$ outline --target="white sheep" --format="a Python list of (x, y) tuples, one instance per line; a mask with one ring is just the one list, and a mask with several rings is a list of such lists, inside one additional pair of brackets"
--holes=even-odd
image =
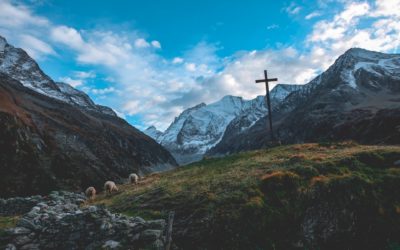
[(139, 176), (137, 174), (133, 173), (132, 172), (129, 176), (129, 182), (132, 184), (136, 184), (134, 185), (138, 184), (139, 178)]
[(95, 199), (96, 195), (96, 190), (95, 188), (91, 186), (92, 187), (88, 187), (85, 192), (86, 197), (90, 200), (91, 200)]
[(113, 192), (117, 192), (118, 190), (117, 186), (116, 185), (113, 181), (106, 181), (104, 185), (104, 189), (106, 194), (111, 194)]

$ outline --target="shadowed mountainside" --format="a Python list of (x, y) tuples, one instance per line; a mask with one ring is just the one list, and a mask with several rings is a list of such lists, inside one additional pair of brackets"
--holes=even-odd
[(31, 89), (25, 87), (15, 80), (4, 74), (0, 74), (0, 146), (1, 150), (0, 159), (0, 181), (2, 185), (0, 196), (28, 195), (38, 193), (45, 193), (57, 189), (81, 190), (89, 185), (93, 185), (100, 190), (105, 180), (110, 180), (120, 181), (132, 172), (147, 173), (173, 168), (176, 164), (172, 156), (163, 148), (153, 140), (118, 117), (97, 112), (92, 112), (38, 93)]

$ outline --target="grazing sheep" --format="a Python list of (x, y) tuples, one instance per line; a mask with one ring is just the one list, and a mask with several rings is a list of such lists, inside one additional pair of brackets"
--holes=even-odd
[(95, 188), (91, 186), (92, 187), (88, 187), (85, 192), (86, 197), (90, 200), (93, 200), (96, 196), (96, 190)]
[(139, 180), (139, 176), (137, 174), (133, 173), (129, 175), (129, 182), (132, 184), (137, 184)]
[(105, 181), (104, 188), (106, 194), (111, 194), (113, 192), (117, 192), (118, 190), (117, 186), (116, 185), (113, 181), (107, 181), (106, 183)]

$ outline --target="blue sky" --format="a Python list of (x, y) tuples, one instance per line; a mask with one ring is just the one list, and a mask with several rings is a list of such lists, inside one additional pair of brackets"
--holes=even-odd
[(209, 103), (218, 100), (228, 94), (241, 96), (248, 99), (264, 93), (262, 86), (254, 85), (254, 79), (262, 77), (262, 70), (266, 68), (283, 83), (304, 84), (328, 67), (338, 56), (351, 47), (358, 47), (385, 52), (397, 52), (400, 38), (400, 0), (372, 0), (368, 1), (340, 0), (264, 1), (213, 0), (192, 1), (172, 0), (133, 1), (123, 0), (116, 1), (72, 0), (67, 1), (43, 0), (0, 0), (0, 32), (11, 44), (25, 49), (54, 80), (66, 82), (88, 93), (97, 103), (110, 106), (132, 124), (142, 129), (150, 125), (165, 129), (182, 110), (202, 102)]

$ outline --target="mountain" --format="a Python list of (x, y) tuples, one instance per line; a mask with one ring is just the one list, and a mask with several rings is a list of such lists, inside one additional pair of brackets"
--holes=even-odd
[(72, 87), (65, 83), (56, 83), (40, 69), (37, 63), (22, 49), (13, 47), (13, 46), (7, 43), (6, 39), (0, 36), (0, 72), (10, 76), (21, 83), (25, 87), (35, 90), (37, 92), (55, 99), (92, 111), (116, 116), (115, 112), (110, 108), (95, 104), (85, 93)]
[(158, 138), (162, 133), (161, 131), (157, 130), (155, 126), (151, 126), (149, 127), (145, 130), (143, 132), (147, 135), (156, 140), (158, 139)]
[[(227, 126), (242, 131), (249, 127), (266, 114), (267, 110), (265, 106), (265, 101), (263, 95), (251, 100), (245, 100), (241, 97), (229, 96), (225, 96), (220, 101), (207, 105), (202, 103), (186, 110), (181, 113), (168, 128), (164, 133), (161, 133), (153, 127), (148, 128), (145, 132), (156, 140), (171, 152), (179, 164), (186, 164), (195, 161), (200, 160), (209, 149), (218, 144), (224, 134)], [(272, 103), (275, 105), (280, 102), (292, 91), (299, 89), (300, 85), (277, 85), (271, 92)]]
[(2, 185), (0, 196), (27, 195), (47, 192), (57, 189), (81, 190), (91, 184), (100, 190), (105, 180), (122, 181), (130, 172), (146, 173), (173, 168), (177, 164), (171, 154), (152, 139), (141, 132), (116, 115), (110, 108), (97, 105), (85, 94), (64, 83), (56, 83), (46, 75), (42, 71), (34, 60), (24, 51), (7, 44), (4, 38), (0, 38), (0, 45), (0, 181)]
[[(387, 54), (354, 48), (349, 50), (337, 59), (331, 67), (302, 88), (289, 94), (278, 106), (273, 112), (273, 122), (276, 132), (275, 136), (284, 143), (342, 140), (353, 140), (363, 143), (379, 143), (396, 144), (400, 143), (400, 54)], [(243, 133), (233, 136), (225, 135), (219, 144), (209, 150), (208, 155), (222, 155), (236, 152), (264, 147), (269, 144), (269, 132), (265, 116)]]

